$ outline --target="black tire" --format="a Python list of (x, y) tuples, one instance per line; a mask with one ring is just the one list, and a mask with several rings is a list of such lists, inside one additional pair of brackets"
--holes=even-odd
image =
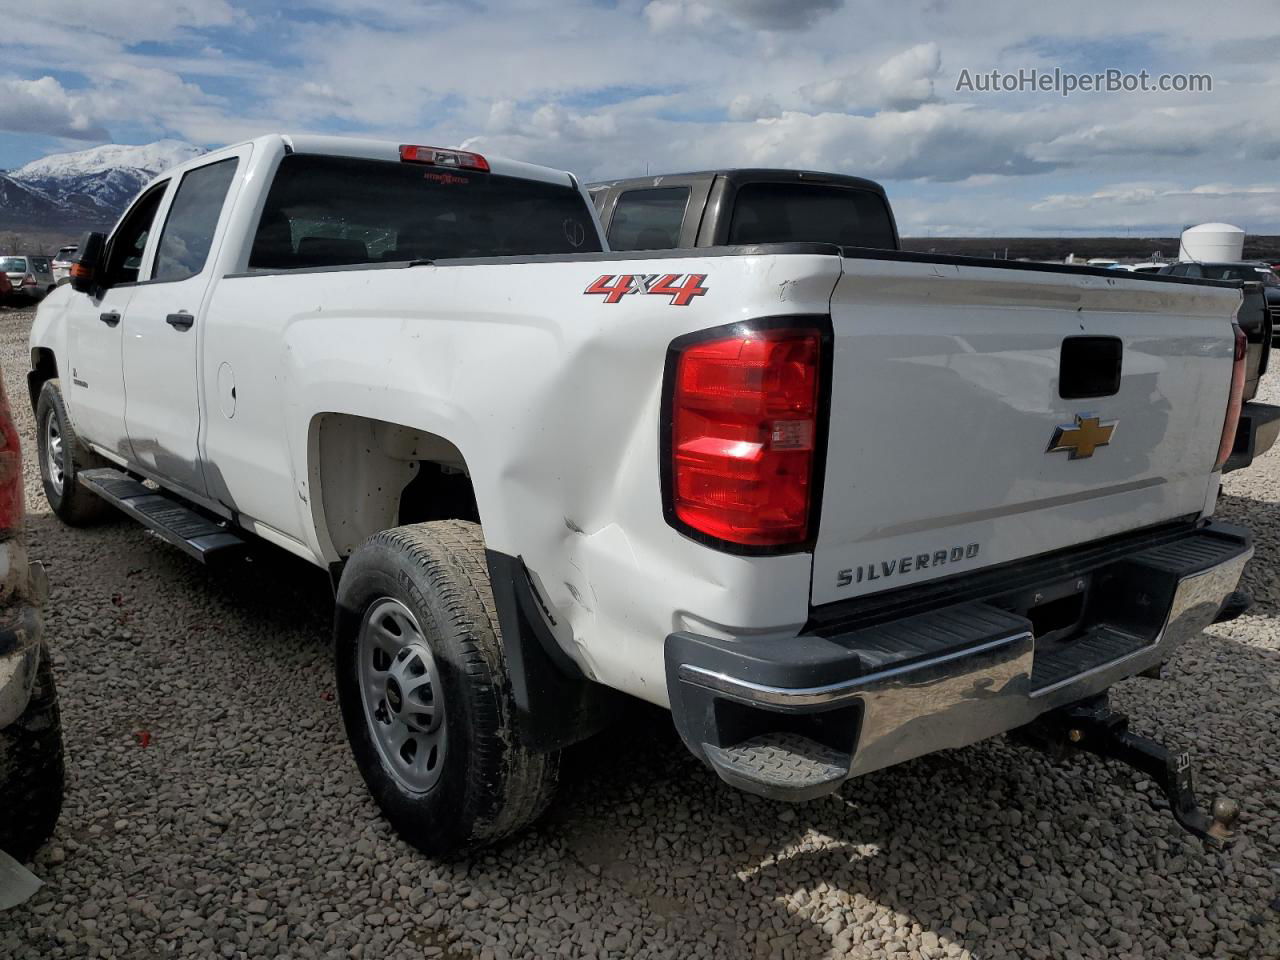
[(54, 681), (47, 651), (42, 649), (32, 696), (23, 714), (13, 724), (0, 730), (0, 848), (19, 861), (28, 861), (53, 832), (62, 806), (64, 787), (64, 761), (60, 714)]
[[(52, 510), (61, 520), (71, 526), (85, 526), (95, 523), (110, 513), (110, 505), (78, 482), (77, 474), (82, 470), (106, 466), (106, 461), (82, 446), (63, 402), (58, 379), (51, 379), (43, 384), (36, 407), (36, 429), (38, 460), (44, 492)], [(51, 467), (48, 451), (50, 441), (49, 420), (54, 420), (61, 442), (63, 475), (60, 489)]]
[[(531, 752), (520, 743), (517, 721), (479, 524), (452, 520), (403, 526), (378, 533), (355, 552), (346, 565), (338, 587), (335, 638), (336, 683), (344, 723), (356, 762), (371, 794), (400, 837), (420, 850), (435, 857), (455, 857), (504, 839), (531, 824), (550, 804), (557, 781), (560, 754)], [(403, 604), (417, 621), (433, 659), (442, 696), (447, 737), (437, 781), (421, 791), (411, 790), (399, 779), (380, 750), (361, 690), (359, 637), (367, 616), (388, 599)]]

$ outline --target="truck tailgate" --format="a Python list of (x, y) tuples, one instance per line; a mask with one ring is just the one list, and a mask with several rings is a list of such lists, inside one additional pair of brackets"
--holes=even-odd
[[(815, 549), (811, 602), (822, 604), (992, 566), (1203, 511), (1216, 495), (1218, 475), (1213, 472), (1230, 389), (1233, 343), (1232, 320), (1242, 297), (1239, 288), (940, 261), (846, 257), (831, 304), (834, 332), (831, 410), (820, 527)], [(1118, 385), (1108, 373), (1118, 347), (1120, 362)]]

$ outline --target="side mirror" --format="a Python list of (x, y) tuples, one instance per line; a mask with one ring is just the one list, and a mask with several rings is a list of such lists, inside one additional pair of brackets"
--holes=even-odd
[(78, 252), (70, 268), (69, 279), (74, 290), (83, 293), (93, 293), (97, 287), (103, 263), (106, 240), (104, 233), (94, 232), (87, 232), (80, 239)]

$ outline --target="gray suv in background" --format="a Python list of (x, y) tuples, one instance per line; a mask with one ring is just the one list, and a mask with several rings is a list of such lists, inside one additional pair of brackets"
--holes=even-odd
[(8, 277), (13, 288), (12, 297), (18, 301), (36, 302), (40, 300), (55, 288), (56, 282), (52, 269), (52, 259), (47, 256), (13, 255), (0, 255), (0, 268)]

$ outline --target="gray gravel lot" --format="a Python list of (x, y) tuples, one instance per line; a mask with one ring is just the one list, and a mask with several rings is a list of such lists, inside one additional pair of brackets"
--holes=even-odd
[(840, 796), (797, 807), (777, 805), (730, 790), (683, 751), (662, 714), (640, 708), (611, 733), (570, 753), (559, 798), (545, 821), (520, 839), (469, 863), (436, 865), (399, 842), (380, 819), (347, 752), (332, 691), (329, 645), (330, 598), (325, 576), (290, 558), (268, 553), (241, 571), (214, 575), (126, 520), (74, 532), (52, 518), (39, 487), (24, 376), (30, 312), (0, 308), (0, 365), (26, 447), (29, 547), (48, 566), (53, 594), (46, 618), (61, 692), (70, 774), (61, 826), (32, 867), (46, 884), (30, 903), (0, 915), (0, 957), (573, 957), (1054, 957), (1280, 957), (1280, 591), (1274, 576), (1280, 541), (1280, 452), (1228, 478), (1219, 514), (1254, 528), (1259, 550), (1245, 577), (1258, 603), (1252, 613), (1183, 648), (1164, 682), (1134, 679), (1116, 692), (1138, 728), (1195, 749), (1202, 796), (1223, 793), (1241, 801), (1243, 841), (1227, 856), (1209, 854), (1145, 801), (1155, 794), (1127, 769), (1084, 758), (1060, 767), (1002, 740), (926, 758), (850, 782)]

